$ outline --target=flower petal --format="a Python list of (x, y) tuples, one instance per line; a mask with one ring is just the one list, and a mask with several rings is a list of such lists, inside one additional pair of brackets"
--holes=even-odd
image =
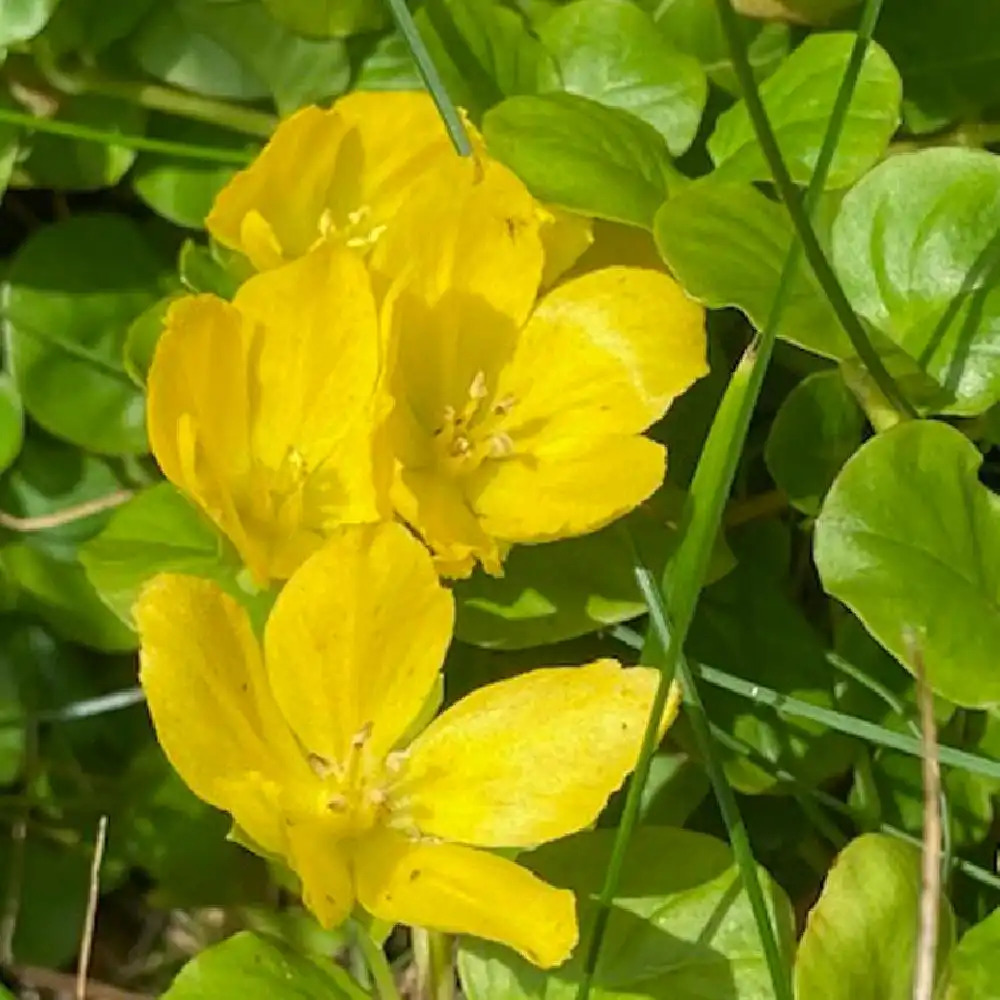
[(572, 267), (592, 245), (594, 240), (594, 219), (555, 207), (542, 208), (542, 220), (540, 235), (544, 248), (545, 260), (541, 285), (544, 289), (550, 287)]
[(636, 432), (645, 429), (663, 414), (672, 400), (707, 371), (704, 309), (686, 297), (680, 286), (664, 273), (637, 268), (613, 267), (584, 275), (559, 286), (542, 300), (521, 335), (515, 355), (501, 377), (499, 393), (515, 400), (505, 427), (509, 434), (544, 438)]
[(350, 914), (354, 904), (355, 892), (347, 855), (343, 851), (342, 845), (321, 822), (314, 820), (286, 827), (289, 845), (288, 862), (301, 880), (303, 901), (322, 926), (329, 929), (339, 926)]
[(391, 495), (398, 515), (419, 533), (433, 553), (438, 570), (442, 575), (459, 578), (468, 577), (478, 559), (490, 573), (500, 574), (502, 554), (495, 540), (483, 531), (467, 502), (460, 483), (431, 469), (402, 469), (398, 470)]
[[(245, 253), (257, 269), (271, 267), (304, 254), (321, 235), (320, 220), (326, 205), (335, 163), (347, 129), (346, 121), (333, 110), (307, 107), (296, 112), (280, 124), (259, 156), (248, 168), (239, 172), (219, 194), (206, 220), (206, 227), (213, 237), (225, 246)], [(280, 250), (281, 256), (276, 261), (274, 249)], [(248, 215), (253, 221), (245, 228)]]
[(244, 610), (212, 581), (176, 575), (159, 575), (144, 589), (134, 610), (141, 641), (141, 680), (159, 740), (170, 762), (195, 794), (207, 802), (230, 813), (253, 840), (267, 850), (282, 854), (286, 845), (277, 807), (284, 792), (309, 784), (314, 779), (281, 716), (269, 689), (256, 640)]
[(271, 687), (286, 719), (307, 750), (331, 761), (345, 762), (359, 733), (366, 732), (365, 747), (374, 758), (381, 759), (392, 749), (421, 709), (437, 678), (452, 633), (453, 598), (440, 584), (427, 551), (402, 525), (390, 523), (375, 526), (343, 527), (333, 532), (326, 544), (297, 571), (279, 595), (265, 629), (265, 661)]
[(665, 451), (662, 445), (639, 435), (613, 435), (588, 442), (573, 438), (560, 442), (537, 442), (535, 452), (486, 463), (474, 476), (468, 490), (472, 507), (484, 532), (506, 542), (538, 542), (581, 535), (602, 527), (643, 503), (662, 483), (665, 470)]
[[(581, 667), (542, 668), (477, 689), (444, 712), (414, 741), (398, 793), (408, 797), (410, 818), (421, 833), (482, 847), (520, 847), (539, 844), (573, 833), (592, 823), (635, 764), (658, 682), (658, 672), (647, 668), (622, 669), (616, 661), (602, 660)], [(670, 721), (678, 710), (675, 697), (666, 718)]]
[(256, 556), (234, 503), (233, 484), (247, 479), (251, 466), (248, 373), (250, 346), (255, 335), (251, 324), (231, 305), (209, 294), (178, 299), (169, 309), (148, 376), (147, 423), (152, 451), (167, 478), (197, 502), (230, 538), (249, 564)]
[(500, 857), (465, 846), (408, 841), (400, 835), (386, 830), (361, 841), (355, 861), (359, 903), (378, 919), (452, 933), (464, 933), (507, 945), (541, 968), (552, 968), (566, 960), (579, 939), (573, 893), (550, 886), (523, 867)]

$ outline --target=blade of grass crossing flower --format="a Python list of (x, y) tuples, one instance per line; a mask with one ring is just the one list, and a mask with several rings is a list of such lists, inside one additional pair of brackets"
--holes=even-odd
[[(905, 416), (914, 417), (916, 412), (896, 383), (872, 345), (863, 326), (851, 306), (813, 230), (808, 211), (803, 205), (779, 148), (761, 99), (744, 46), (743, 36), (731, 0), (715, 0), (726, 38), (727, 46), (757, 139), (768, 162), (776, 188), (787, 208), (801, 245), (821, 287), (858, 356), (888, 402)], [(882, 4), (882, 0), (867, 4), (861, 16), (857, 37), (844, 78), (852, 74), (856, 80)], [(854, 87), (850, 91), (840, 90), (831, 117), (831, 123), (837, 120), (838, 112), (845, 116)], [(822, 149), (813, 177), (818, 176), (823, 155)], [(828, 155), (832, 159), (832, 146)]]
[[(638, 819), (642, 793), (649, 774), (660, 719), (704, 582), (711, 552), (774, 345), (777, 325), (789, 296), (792, 278), (799, 261), (799, 243), (793, 244), (786, 258), (765, 328), (745, 352), (732, 375), (701, 454), (690, 491), (679, 546), (662, 575), (663, 624), (669, 628), (649, 630), (641, 659), (661, 667), (660, 683), (636, 767), (627, 792), (621, 820), (601, 891), (594, 927), (576, 1000), (587, 1000), (600, 955), (610, 911), (631, 836)], [(792, 1000), (790, 978), (782, 960), (732, 790), (719, 768), (716, 792), (729, 832), (758, 927), (776, 999)], [(822, 191), (882, 0), (866, 0), (859, 32), (843, 78), (806, 197), (806, 206), (812, 206)], [(749, 87), (757, 98), (756, 108), (767, 129), (773, 152), (781, 159), (762, 106), (729, 0), (716, 0), (728, 15), (727, 42), (746, 97)], [(806, 235), (815, 238), (808, 220), (808, 208), (801, 207), (785, 168), (789, 194), (806, 222)], [(697, 694), (692, 676), (684, 670), (684, 686)], [(641, 585), (645, 569), (637, 560), (635, 573)], [(702, 728), (702, 735), (711, 740), (711, 732)], [(700, 699), (691, 714), (699, 714)], [(702, 707), (701, 720), (708, 724)], [(851, 321), (857, 320), (848, 306)], [(706, 762), (715, 760), (708, 752)]]
[(461, 117), (445, 86), (421, 37), (405, 0), (386, 0), (390, 13), (408, 48), (420, 75), (435, 104), (458, 154), (462, 156), (471, 156), (472, 148)]
[(256, 150), (226, 149), (123, 134), (113, 130), (96, 129), (80, 124), (38, 117), (26, 112), (0, 108), (0, 122), (24, 127), (29, 130), (110, 146), (115, 145), (143, 152), (158, 153), (174, 157), (244, 166), (250, 163), (256, 154)]

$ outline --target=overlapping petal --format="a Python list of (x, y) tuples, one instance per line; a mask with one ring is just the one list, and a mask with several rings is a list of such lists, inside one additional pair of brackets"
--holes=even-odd
[(375, 759), (383, 759), (404, 734), (432, 690), (450, 640), (453, 621), (453, 599), (441, 585), (423, 546), (402, 525), (390, 523), (365, 527), (342, 528), (333, 533), (327, 545), (309, 559), (287, 583), (270, 614), (265, 633), (267, 674), (275, 700), (306, 750), (334, 762), (347, 760), (360, 734), (364, 734), (365, 751)]
[(161, 575), (144, 589), (134, 612), (141, 639), (141, 680), (159, 740), (172, 764), (199, 798), (230, 813), (253, 840), (267, 850), (283, 854), (286, 844), (281, 814), (284, 791), (309, 779), (308, 769), (272, 695), (251, 626), (243, 609), (211, 581), (176, 575)]
[(356, 857), (358, 898), (365, 909), (380, 919), (455, 933), (464, 933), (507, 944), (539, 967), (548, 968), (561, 964), (575, 947), (578, 934), (573, 893), (550, 886), (523, 867), (501, 857), (460, 845), (411, 841), (392, 831), (384, 831), (360, 843)]
[[(423, 832), (456, 842), (487, 847), (524, 847), (550, 841), (590, 825), (635, 764), (658, 682), (658, 672), (644, 668), (623, 669), (616, 661), (604, 660), (579, 667), (542, 668), (474, 690), (438, 717), (412, 745), (404, 777), (414, 820)], [(668, 721), (677, 710), (674, 702)]]

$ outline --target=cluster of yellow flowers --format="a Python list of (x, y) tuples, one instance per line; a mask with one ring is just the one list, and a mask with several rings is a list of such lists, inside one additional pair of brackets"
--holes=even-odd
[(474, 156), (458, 158), (426, 94), (353, 94), (327, 109), (305, 108), (282, 124), (257, 160), (222, 190), (206, 223), (216, 241), (245, 256), (254, 271), (230, 303), (209, 294), (186, 297), (171, 306), (149, 375), (148, 420), (152, 448), (164, 472), (229, 537), (257, 587), (284, 582), (259, 640), (243, 607), (211, 581), (163, 574), (144, 589), (135, 611), (142, 642), (142, 680), (159, 738), (170, 760), (198, 796), (232, 815), (243, 840), (288, 864), (301, 878), (305, 902), (324, 925), (336, 925), (358, 904), (378, 919), (503, 941), (542, 967), (563, 962), (578, 939), (574, 899), (491, 849), (532, 847), (589, 826), (634, 765), (658, 678), (654, 671), (605, 660), (580, 667), (545, 668), (481, 688), (433, 719), (441, 700), (441, 666), (453, 633), (454, 599), (439, 577), (467, 576), (477, 564), (498, 575), (509, 547), (590, 532), (629, 511), (655, 491), (665, 475), (665, 449), (642, 434), (706, 368), (703, 313), (662, 270), (614, 267), (568, 275), (591, 242), (590, 221), (546, 208), (474, 138)]

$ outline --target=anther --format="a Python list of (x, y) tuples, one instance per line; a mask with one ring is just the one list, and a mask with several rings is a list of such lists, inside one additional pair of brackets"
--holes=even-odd
[(379, 788), (374, 788), (368, 792), (368, 798), (372, 805), (377, 809), (384, 807), (388, 800), (388, 794), (385, 789)]
[(515, 401), (515, 397), (508, 393), (495, 403), (493, 407), (493, 413), (498, 416), (506, 415), (513, 408)]
[(391, 752), (386, 756), (385, 765), (386, 770), (392, 773), (398, 773), (401, 769), (410, 755), (409, 749)]
[(491, 435), (488, 441), (488, 452), (490, 457), (496, 459), (508, 457), (514, 452), (514, 444), (509, 434), (505, 432), (501, 431)]
[(332, 811), (337, 813), (346, 812), (348, 807), (348, 800), (343, 794), (336, 794), (329, 799), (327, 803), (327, 808)]
[(451, 449), (452, 456), (461, 458), (469, 454), (472, 450), (472, 446), (468, 438), (464, 436), (457, 436), (453, 442)]
[(370, 737), (373, 729), (373, 723), (370, 721), (365, 723), (363, 727), (351, 738), (351, 747), (358, 750), (363, 747)]
[(472, 400), (480, 400), (486, 397), (488, 391), (485, 373), (479, 370), (476, 374), (469, 388), (469, 395)]
[(314, 773), (320, 778), (325, 779), (335, 772), (334, 764), (329, 760), (315, 753), (309, 753), (307, 756), (307, 762)]

